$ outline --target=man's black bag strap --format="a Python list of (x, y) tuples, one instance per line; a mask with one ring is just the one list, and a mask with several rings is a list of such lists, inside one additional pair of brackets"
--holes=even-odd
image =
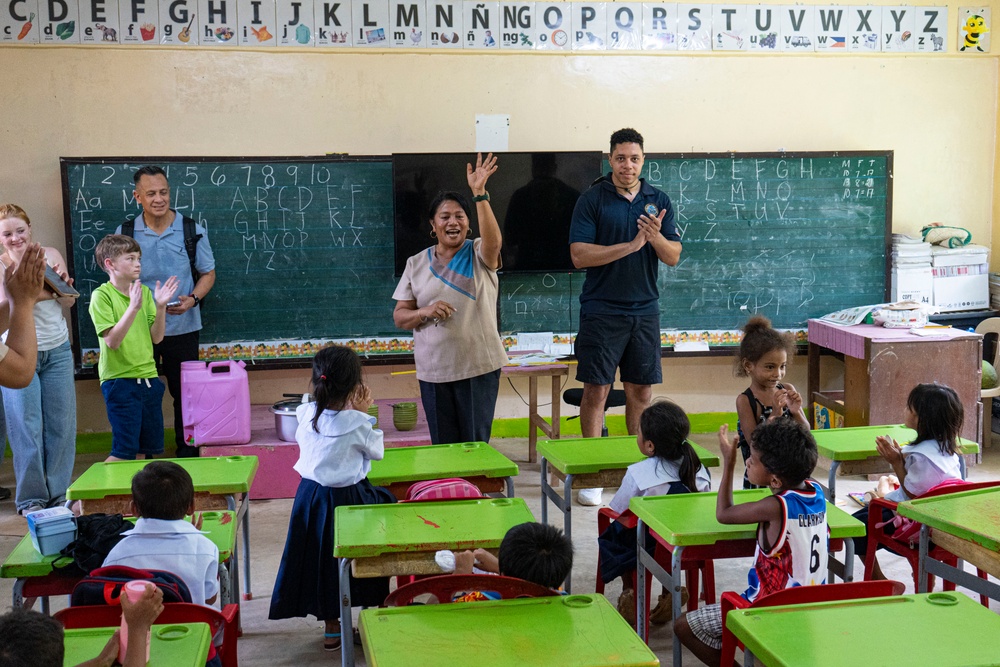
[[(192, 219), (186, 216), (182, 216), (184, 245), (188, 257), (192, 277), (195, 284), (196, 284), (201, 275), (196, 268), (197, 243), (203, 236), (196, 233), (196, 222)], [(121, 234), (134, 238), (135, 223), (134, 219), (129, 219), (122, 223)]]

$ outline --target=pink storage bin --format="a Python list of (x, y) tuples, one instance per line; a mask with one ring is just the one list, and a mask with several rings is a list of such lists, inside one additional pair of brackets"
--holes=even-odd
[(185, 441), (194, 446), (210, 445), (247, 444), (251, 438), (250, 399), (248, 376), (243, 361), (228, 360), (208, 363), (200, 361), (183, 362), (181, 366), (181, 392), (184, 423), (183, 432)]

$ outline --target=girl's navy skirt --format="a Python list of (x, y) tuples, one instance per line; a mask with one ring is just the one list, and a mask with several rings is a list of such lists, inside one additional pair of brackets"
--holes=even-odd
[[(270, 604), (269, 619), (280, 619), (313, 615), (319, 620), (337, 620), (340, 614), (339, 575), (338, 563), (334, 555), (334, 520), (335, 508), (342, 505), (364, 505), (394, 503), (395, 499), (387, 489), (373, 486), (367, 478), (350, 487), (330, 488), (306, 479), (301, 479), (293, 504), (286, 541)], [(351, 600), (355, 606), (380, 606), (389, 592), (389, 578), (355, 578), (351, 577)]]

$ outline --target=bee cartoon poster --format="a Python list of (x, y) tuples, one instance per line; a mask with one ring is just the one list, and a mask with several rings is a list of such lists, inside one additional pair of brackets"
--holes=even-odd
[(959, 28), (958, 43), (960, 53), (990, 53), (991, 7), (965, 7), (959, 9), (958, 22)]

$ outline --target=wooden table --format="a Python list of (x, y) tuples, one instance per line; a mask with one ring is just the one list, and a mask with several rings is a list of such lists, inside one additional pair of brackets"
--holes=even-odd
[[(672, 593), (673, 617), (678, 618), (681, 613), (681, 587), (682, 558), (697, 560), (754, 556), (757, 524), (723, 525), (716, 520), (717, 492), (708, 492), (632, 498), (629, 508), (638, 517), (637, 534), (637, 633), (645, 634), (645, 602), (647, 569)], [(851, 538), (866, 535), (865, 525), (827, 501), (827, 521), (830, 532), (829, 580), (838, 573), (845, 582), (853, 580), (854, 546)], [(644, 525), (649, 528), (653, 537), (672, 553), (671, 574), (661, 567), (646, 550)], [(769, 489), (734, 490), (734, 504), (756, 501), (771, 495)], [(681, 643), (675, 640), (673, 648), (673, 666), (681, 666)], [(842, 547), (846, 550), (843, 564), (836, 562), (831, 555)]]
[[(534, 463), (537, 459), (536, 447), (537, 437), (537, 430), (541, 430), (543, 434), (552, 439), (559, 439), (560, 433), (561, 385), (560, 378), (568, 375), (568, 365), (563, 363), (555, 363), (540, 365), (507, 365), (502, 368), (503, 375), (509, 378), (526, 377), (529, 382), (529, 426), (528, 430), (529, 448), (528, 462)], [(539, 377), (549, 377), (551, 382), (551, 421), (547, 422), (538, 412), (538, 390), (537, 383)]]
[[(878, 454), (875, 439), (879, 435), (888, 435), (901, 444), (910, 443), (916, 436), (917, 432), (902, 425), (889, 425), (820, 429), (812, 431), (820, 455), (832, 460), (828, 477), (828, 501), (835, 502), (836, 495), (836, 476), (843, 463), (844, 474), (863, 474), (891, 472), (891, 466)], [(964, 455), (977, 453), (981, 450), (976, 442), (962, 438), (959, 443), (962, 454), (959, 458), (963, 479), (966, 475), (966, 463)]]
[[(916, 384), (936, 381), (954, 388), (965, 408), (965, 418), (961, 432), (962, 437), (979, 442), (981, 437), (982, 409), (980, 397), (982, 349), (982, 336), (958, 329), (939, 329), (943, 338), (920, 338), (905, 330), (863, 325), (841, 327), (810, 318), (808, 322), (808, 400), (825, 406), (843, 415), (845, 427), (902, 423), (905, 418), (906, 398)], [(844, 363), (844, 388), (843, 392), (823, 391), (820, 374), (820, 352), (827, 349), (842, 356)]]
[[(1000, 616), (977, 604), (964, 594), (950, 592), (742, 609), (731, 611), (726, 618), (726, 625), (746, 646), (744, 665), (753, 665), (756, 658), (769, 667), (839, 667), (845, 665), (864, 665), (868, 667), (894, 667), (904, 664), (956, 667), (1000, 664)], [(887, 634), (878, 630), (888, 626), (894, 629), (895, 640), (887, 639)]]
[[(571, 540), (572, 489), (614, 487), (620, 486), (628, 466), (646, 458), (638, 449), (635, 435), (602, 438), (580, 438), (542, 441), (538, 447), (541, 454), (541, 522), (547, 523), (547, 506), (549, 499), (564, 516), (564, 534)], [(720, 466), (720, 458), (697, 444), (690, 442), (704, 467)], [(550, 483), (549, 471), (556, 477), (563, 480), (563, 492), (561, 497)], [(571, 592), (571, 575), (566, 582), (566, 590)]]
[[(501, 498), (403, 504), (340, 506), (335, 509), (334, 554), (339, 560), (341, 601), (341, 632), (344, 638), (351, 638), (352, 625), (349, 570), (357, 578), (418, 574), (442, 574), (433, 557), (438, 550), (473, 550), (479, 548), (496, 551), (510, 527), (535, 520), (524, 501), (519, 498)], [(354, 663), (353, 643), (346, 639), (342, 644), (342, 664), (346, 667)]]
[(479, 442), (387, 449), (382, 460), (373, 462), (368, 478), (372, 484), (387, 487), (398, 500), (403, 500), (410, 485), (419, 481), (446, 478), (462, 478), (477, 486), (484, 493), (500, 493), (506, 488), (508, 498), (514, 496), (513, 478), (520, 471), (515, 463), (487, 444)]
[[(71, 567), (68, 571), (63, 569), (72, 564), (72, 559), (60, 555), (42, 556), (33, 546), (30, 535), (26, 534), (0, 567), (0, 578), (15, 578), (12, 595), (12, 608), (32, 608), (35, 598), (41, 597), (43, 613), (49, 614), (49, 595), (71, 595), (74, 586), (82, 577), (77, 568)], [(219, 571), (221, 604), (239, 601), (239, 596), (233, 593), (239, 590), (235, 569), (230, 570), (227, 564), (235, 553), (236, 526), (235, 511), (210, 511), (203, 513), (203, 525), (202, 529), (219, 550)], [(135, 518), (130, 517), (126, 520), (135, 522)]]
[(476, 602), (410, 606), (362, 611), (360, 619), (361, 633), (367, 664), (374, 667), (408, 667), (412, 665), (458, 665), (477, 663), (498, 667), (550, 667), (556, 665), (584, 665), (596, 667), (659, 666), (657, 658), (602, 595), (591, 594)]
[(897, 506), (897, 513), (924, 524), (921, 529), (918, 579), (922, 590), (926, 585), (926, 573), (935, 574), (996, 600), (1000, 600), (1000, 585), (977, 577), (929, 557), (928, 552), (929, 540), (993, 576), (1000, 579), (1000, 488), (984, 488), (975, 490), (907, 501)]
[[(204, 667), (207, 659), (212, 638), (209, 625), (205, 623), (186, 623), (182, 624), (153, 625), (151, 629), (150, 654), (149, 667)], [(118, 627), (71, 629), (65, 630), (64, 637), (65, 656), (63, 665), (70, 667), (95, 657), (100, 653)]]
[[(244, 599), (252, 598), (250, 570), (250, 537), (249, 490), (258, 469), (258, 459), (254, 456), (212, 457), (167, 459), (181, 466), (191, 475), (195, 491), (195, 510), (226, 509), (236, 511), (242, 534), (242, 548), (246, 566), (243, 571)], [(148, 464), (149, 460), (96, 462), (69, 486), (66, 495), (70, 501), (80, 501), (81, 513), (117, 513), (130, 514), (131, 488), (132, 476)], [(233, 572), (239, 572), (239, 558), (235, 549), (233, 555)], [(235, 596), (238, 603), (240, 598), (238, 589)], [(237, 506), (236, 494), (242, 497)]]

